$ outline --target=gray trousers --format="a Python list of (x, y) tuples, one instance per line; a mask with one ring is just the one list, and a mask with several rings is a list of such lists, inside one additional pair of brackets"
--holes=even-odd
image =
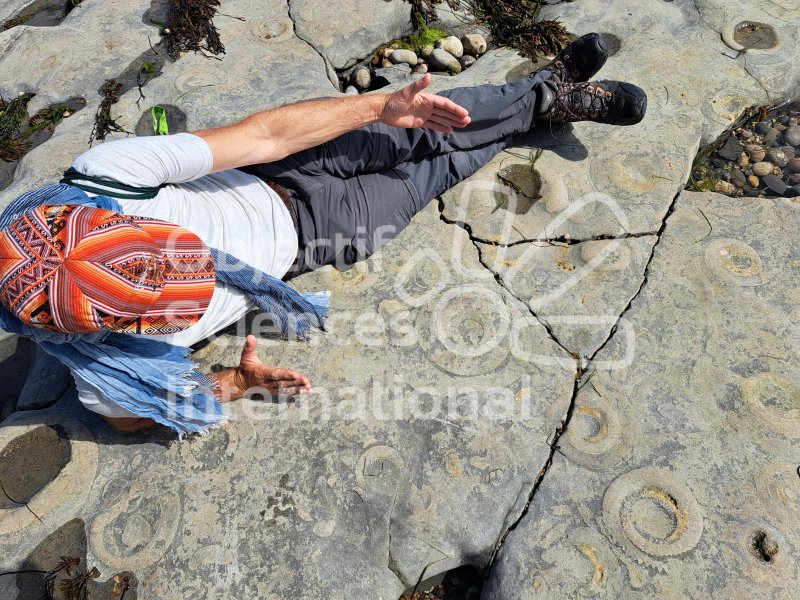
[(350, 132), (319, 146), (302, 151), (275, 162), (251, 166), (243, 169), (264, 179), (273, 180), (286, 189), (292, 201), (300, 245), (298, 257), (287, 278), (330, 264), (342, 269), (370, 256), (405, 227), (415, 214), (443, 192), (474, 173), (501, 151), (512, 144), (515, 134), (527, 132), (534, 128), (535, 86), (547, 78), (550, 73), (541, 73), (510, 84), (451, 89), (440, 93), (468, 110), (473, 121), (466, 127), (445, 135), (428, 129), (402, 129), (376, 124)]

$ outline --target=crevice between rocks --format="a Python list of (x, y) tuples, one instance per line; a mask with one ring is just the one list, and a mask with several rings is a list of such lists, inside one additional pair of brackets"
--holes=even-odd
[(656, 234), (656, 239), (645, 267), (641, 283), (638, 289), (628, 303), (620, 313), (615, 324), (611, 329), (606, 339), (587, 360), (583, 365), (576, 358), (577, 368), (571, 399), (564, 417), (552, 435), (549, 442), (550, 450), (548, 457), (529, 493), (527, 503), (516, 520), (508, 526), (498, 539), (493, 552), (487, 565), (484, 570), (484, 577), (488, 580), (504, 543), (508, 536), (521, 522), (527, 514), (536, 494), (549, 470), (552, 465), (555, 454), (560, 449), (559, 442), (562, 436), (566, 431), (571, 421), (574, 411), (578, 394), (581, 388), (581, 381), (590, 368), (591, 363), (600, 351), (606, 346), (616, 333), (618, 323), (630, 309), (645, 287), (649, 279), (649, 270), (667, 225), (667, 221), (674, 211), (682, 190), (675, 194)]
[(287, 14), (292, 23), (294, 36), (308, 45), (314, 52), (318, 54), (322, 61), (325, 68), (326, 76), (336, 90), (340, 92), (338, 77), (336, 77), (335, 70), (328, 60), (311, 42), (300, 35), (297, 29), (297, 25), (292, 14), (291, 4), (291, 0), (286, 0)]

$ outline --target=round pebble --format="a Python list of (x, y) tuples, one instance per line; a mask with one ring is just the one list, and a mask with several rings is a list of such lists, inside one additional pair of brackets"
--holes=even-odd
[(775, 144), (780, 134), (780, 132), (774, 128), (770, 128), (768, 132), (763, 136), (762, 140), (763, 146), (769, 147)]
[(749, 157), (752, 162), (758, 162), (763, 160), (766, 154), (765, 149), (759, 145), (755, 144), (746, 144), (745, 149)]
[(752, 187), (755, 188), (759, 187), (760, 183), (760, 182), (759, 178), (754, 175), (750, 175), (747, 179), (748, 184)]
[(786, 143), (790, 145), (795, 147), (800, 146), (800, 126), (794, 125), (785, 130), (783, 134), (783, 138)]
[(394, 64), (390, 59), (384, 58), (382, 62), (382, 67), (385, 68), (389, 68), (393, 66)]
[(455, 57), (442, 48), (436, 48), (430, 56), (429, 59), (429, 68), (434, 71), (444, 71), (454, 73), (460, 73), (462, 69), (461, 65)]
[(789, 176), (789, 184), (790, 182), (793, 186), (794, 185), (800, 184), (800, 173), (796, 173)]
[(487, 49), (487, 43), (482, 35), (473, 33), (464, 35), (461, 39), (464, 53), (477, 57), (478, 57), (485, 53)]
[(418, 61), (416, 53), (410, 50), (403, 49), (393, 50), (389, 58), (394, 64), (407, 64), (413, 67), (417, 65)]
[(354, 86), (350, 85), (349, 87), (348, 85), (344, 92), (347, 95), (358, 95), (359, 93), (358, 89)]
[(800, 197), (800, 185), (795, 185), (791, 187), (783, 194), (787, 197)]
[(369, 68), (362, 66), (357, 66), (351, 74), (350, 83), (358, 89), (362, 91), (368, 89), (371, 83), (371, 74)]
[(800, 173), (800, 158), (794, 158), (787, 161), (786, 168), (789, 171), (795, 173)]
[(715, 191), (721, 193), (726, 194), (730, 194), (736, 191), (736, 186), (728, 182), (724, 181), (717, 181), (715, 185)]
[(747, 155), (743, 153), (739, 158), (737, 162), (737, 165), (741, 168), (743, 169), (749, 166), (749, 159)]
[(739, 134), (739, 137), (744, 140), (749, 140), (753, 138), (753, 133), (747, 129), (743, 129)]
[(413, 72), (419, 74), (426, 74), (428, 71), (428, 65), (423, 63), (418, 65), (414, 68)]
[(390, 58), (392, 54), (395, 50), (390, 47), (388, 47), (383, 50), (382, 57), (385, 58)]
[(761, 161), (762, 162), (757, 162), (753, 165), (752, 170), (754, 175), (761, 177), (766, 175), (772, 173), (774, 168), (773, 164), (769, 162)]
[(463, 56), (464, 50), (461, 40), (455, 36), (450, 36), (436, 42), (435, 47), (442, 49), (449, 53), (456, 58)]
[(463, 69), (471, 67), (478, 60), (474, 56), (468, 55), (464, 55), (458, 59)]
[(771, 123), (766, 121), (762, 121), (757, 123), (755, 127), (755, 132), (761, 135), (765, 134), (769, 131), (771, 127)]
[(738, 169), (732, 169), (730, 176), (730, 181), (738, 188), (744, 188), (747, 184), (747, 180), (744, 174)]
[(764, 175), (763, 181), (766, 186), (771, 190), (776, 193), (780, 195), (787, 191), (788, 187), (778, 176), (772, 174)]
[(420, 54), (421, 54), (423, 58), (429, 58), (432, 53), (434, 49), (432, 45), (426, 45), (421, 49)]
[(771, 148), (766, 154), (766, 161), (770, 162), (774, 165), (780, 167), (785, 167), (788, 162), (788, 158), (785, 153), (781, 150), (777, 148)]
[(785, 146), (780, 146), (780, 150), (784, 152), (788, 159), (791, 159), (796, 157), (796, 150), (794, 147), (787, 145), (783, 145)]

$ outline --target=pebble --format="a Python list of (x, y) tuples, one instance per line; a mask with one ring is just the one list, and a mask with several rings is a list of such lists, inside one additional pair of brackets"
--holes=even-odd
[(732, 169), (730, 176), (730, 181), (738, 188), (744, 188), (747, 184), (747, 179), (743, 173), (738, 169)]
[(771, 148), (766, 154), (766, 161), (770, 162), (774, 165), (782, 168), (785, 167), (788, 162), (788, 158), (785, 153), (781, 150), (777, 148)]
[(789, 178), (789, 182), (793, 185), (797, 185), (800, 184), (800, 173), (794, 173), (796, 174), (792, 174)]
[(760, 196), (760, 194), (759, 190), (755, 189), (751, 189), (745, 194), (749, 197), (756, 197)]
[(800, 146), (800, 126), (796, 125), (793, 125), (786, 130), (783, 134), (784, 141), (788, 144), (795, 147)]
[(348, 85), (344, 92), (347, 95), (358, 95), (359, 93), (358, 89), (354, 86), (350, 85), (349, 87)]
[(458, 59), (463, 69), (471, 67), (478, 60), (474, 56), (468, 55), (464, 55)]
[(771, 126), (770, 122), (764, 121), (760, 121), (762, 122), (757, 123), (755, 127), (755, 132), (761, 135), (765, 134), (770, 130)]
[(783, 194), (787, 197), (800, 197), (800, 185), (796, 185), (791, 187)]
[(743, 153), (739, 158), (737, 162), (737, 164), (740, 168), (744, 169), (748, 167), (749, 163), (749, 158), (747, 155)]
[(450, 36), (436, 42), (435, 47), (446, 51), (456, 58), (460, 58), (464, 54), (464, 49), (461, 40), (455, 36)]
[(487, 49), (487, 42), (481, 34), (465, 34), (460, 40), (462, 44), (464, 53), (477, 57), (478, 57), (485, 53)]
[(426, 45), (421, 49), (420, 54), (421, 54), (423, 58), (429, 58), (432, 53), (434, 49), (432, 45)]
[(355, 68), (351, 75), (350, 80), (351, 85), (362, 91), (368, 89), (371, 83), (371, 74), (369, 68), (362, 66), (360, 66)]
[(390, 66), (380, 69), (376, 69), (374, 75), (376, 79), (380, 78), (386, 80), (389, 85), (403, 80), (410, 76), (411, 72), (411, 67), (406, 64), (400, 64), (396, 65), (390, 64)]
[(762, 161), (760, 162), (756, 162), (752, 167), (753, 174), (757, 176), (762, 177), (773, 172), (774, 167), (773, 164), (769, 162)]
[(758, 162), (764, 159), (766, 152), (763, 147), (757, 144), (749, 144), (745, 146), (745, 150), (749, 157), (752, 162)]
[(787, 161), (786, 168), (789, 171), (795, 173), (800, 173), (800, 158), (794, 158)]
[(788, 126), (778, 123), (777, 122), (774, 126), (774, 127), (777, 131), (782, 132), (786, 130)]
[(780, 134), (777, 129), (772, 128), (762, 137), (762, 142), (765, 147), (769, 147), (775, 144)]
[(743, 148), (741, 144), (735, 137), (731, 136), (726, 141), (722, 147), (717, 150), (717, 155), (729, 161), (737, 160), (742, 151)]
[(428, 65), (423, 63), (418, 65), (413, 69), (413, 73), (420, 74), (426, 74), (428, 71)]
[(763, 177), (763, 181), (766, 186), (771, 190), (776, 193), (780, 195), (784, 194), (787, 190), (789, 186), (785, 183), (777, 176), (772, 174), (768, 174)]
[(733, 194), (736, 190), (736, 186), (728, 182), (724, 181), (717, 181), (715, 185), (715, 191), (720, 193), (727, 194)]
[(446, 71), (456, 73), (460, 73), (462, 69), (461, 65), (457, 59), (452, 54), (441, 48), (435, 48), (429, 58), (429, 66), (432, 71)]
[(787, 157), (789, 159), (795, 158), (796, 154), (796, 150), (794, 147), (790, 146), (781, 146), (779, 149), (784, 152), (784, 153)]
[(410, 50), (403, 49), (399, 49), (392, 52), (389, 58), (395, 64), (407, 64), (413, 67), (418, 64), (418, 59), (416, 53)]
[(396, 50), (392, 49), (394, 48), (388, 47), (383, 50), (382, 57), (385, 58), (390, 58), (392, 53)]
[(745, 140), (748, 140), (753, 138), (753, 133), (746, 129), (744, 129), (740, 131), (739, 136), (740, 137)]
[(386, 58), (384, 58), (381, 64), (382, 68), (390, 68), (395, 65), (394, 64), (390, 59)]
[(754, 175), (750, 175), (747, 179), (748, 184), (752, 187), (754, 188), (758, 188), (760, 184), (760, 182), (759, 178)]

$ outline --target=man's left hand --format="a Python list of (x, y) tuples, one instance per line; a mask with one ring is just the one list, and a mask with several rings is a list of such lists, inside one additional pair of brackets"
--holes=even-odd
[(431, 83), (431, 75), (427, 74), (420, 79), (408, 86), (394, 93), (388, 95), (381, 117), (381, 122), (395, 127), (408, 128), (418, 128), (423, 127), (446, 133), (452, 133), (453, 129), (463, 127), (471, 123), (467, 110), (444, 97), (422, 91)]

